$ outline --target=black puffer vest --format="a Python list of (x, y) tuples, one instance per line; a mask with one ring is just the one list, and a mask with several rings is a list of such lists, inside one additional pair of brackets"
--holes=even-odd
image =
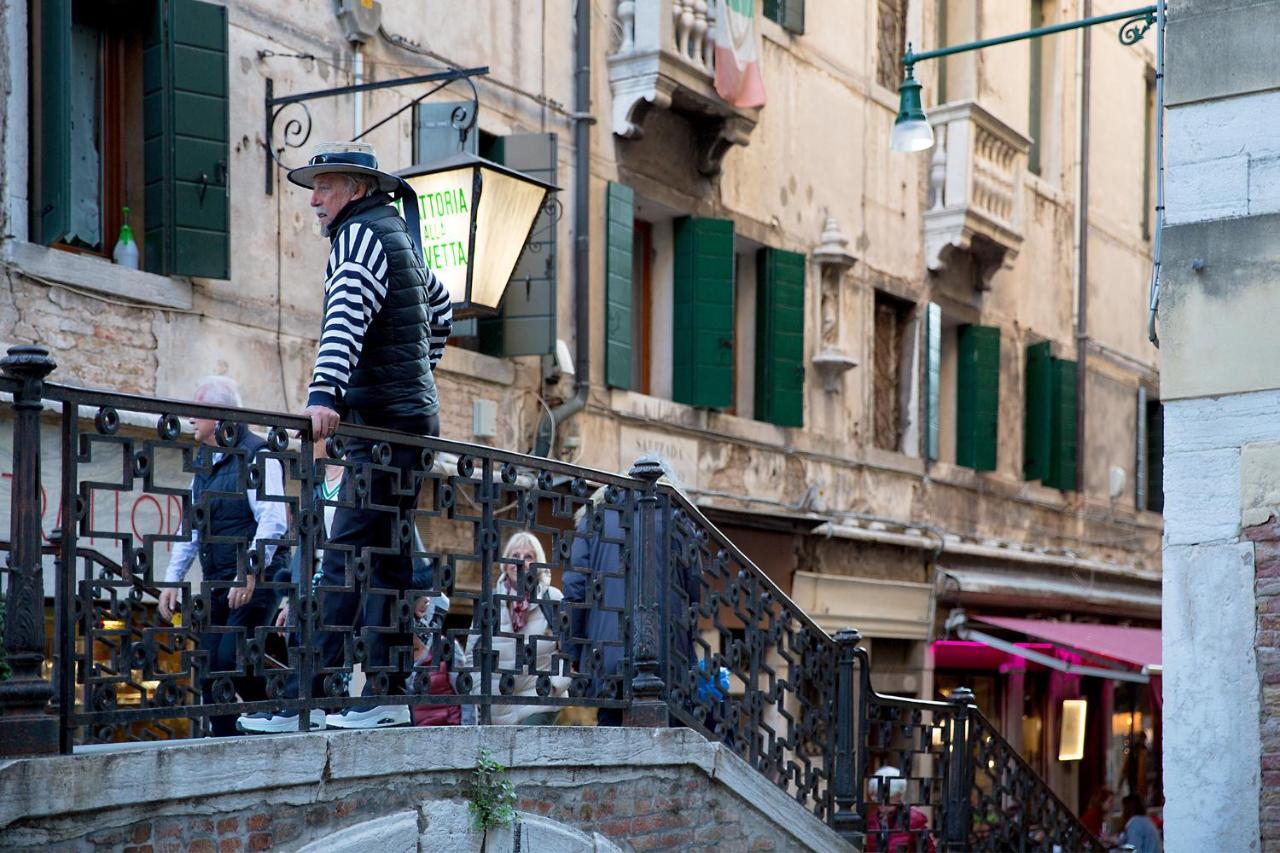
[[(213, 537), (235, 536), (248, 546), (256, 531), (257, 523), (248, 500), (242, 470), (247, 461), (265, 447), (265, 442), (240, 423), (234, 448), (246, 452), (243, 456), (228, 449), (201, 446), (201, 454), (223, 453), (220, 459), (212, 465), (208, 473), (197, 473), (192, 482), (193, 506), (199, 506), (205, 492), (228, 493), (232, 496), (209, 496), (206, 511), (208, 515), (207, 533), (202, 532), (199, 542), (199, 552), (204, 578), (212, 580), (223, 580), (236, 577), (238, 545), (234, 543), (211, 543)], [(288, 548), (278, 547), (273, 556), (271, 567), (284, 564), (288, 558)], [(265, 571), (264, 575), (268, 580), (271, 574)]]
[(427, 417), (439, 412), (437, 391), (429, 360), (429, 277), (422, 258), (411, 240), (405, 222), (384, 192), (351, 202), (339, 214), (330, 233), (332, 243), (345, 228), (357, 222), (371, 228), (380, 241), (387, 261), (387, 292), (380, 311), (374, 316), (366, 333), (356, 369), (352, 371), (342, 404), (356, 413), (361, 423), (418, 431)]

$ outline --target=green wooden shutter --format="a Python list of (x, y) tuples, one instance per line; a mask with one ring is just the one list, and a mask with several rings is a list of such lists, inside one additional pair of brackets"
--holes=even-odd
[(33, 241), (48, 245), (61, 240), (69, 230), (71, 205), (70, 167), (72, 155), (70, 115), (72, 0), (44, 0), (39, 9), (38, 72), (40, 76), (39, 116), (37, 120), (37, 180), (33, 183), (38, 193), (31, 208), (30, 221)]
[(152, 272), (226, 279), (230, 272), (228, 172), (229, 166), (227, 7), (197, 0), (157, 0), (156, 13), (144, 44), (144, 120), (146, 207), (146, 269)]
[(1064, 490), (1077, 489), (1076, 466), (1077, 438), (1076, 433), (1077, 381), (1075, 360), (1051, 359), (1052, 414), (1051, 449), (1048, 474), (1042, 481), (1044, 485)]
[(997, 463), (1000, 353), (1000, 329), (995, 327), (968, 325), (959, 328), (958, 340), (956, 464), (984, 471), (996, 470)]
[(805, 29), (805, 0), (764, 0), (763, 9), (765, 17), (776, 22), (790, 32), (796, 34), (803, 34)]
[(684, 217), (676, 221), (674, 236), (674, 289), (673, 397), (676, 402), (711, 408), (728, 408), (733, 404), (734, 384), (734, 231), (732, 221), (697, 217)]
[(756, 309), (755, 418), (784, 426), (803, 426), (804, 367), (805, 255), (769, 248), (758, 252), (757, 304)]
[(605, 269), (606, 281), (605, 332), (606, 384), (627, 390), (632, 387), (633, 331), (633, 296), (634, 198), (633, 189), (623, 184), (609, 182), (606, 193), (606, 246)]
[(1051, 428), (1053, 416), (1051, 366), (1051, 342), (1045, 341), (1027, 347), (1024, 406), (1024, 450), (1023, 475), (1025, 480), (1042, 480), (1048, 477), (1052, 443)]
[[(538, 216), (526, 246), (512, 274), (496, 317), (479, 319), (478, 324), (479, 348), (484, 353), (501, 356), (538, 355), (554, 352), (556, 337), (556, 285), (557, 271), (555, 218), (544, 209)], [(557, 171), (557, 136), (553, 133), (512, 134), (501, 139), (500, 158), (504, 165), (554, 185)]]
[(781, 23), (784, 29), (794, 34), (803, 34), (805, 30), (805, 0), (783, 0), (783, 18)]
[(937, 460), (940, 456), (940, 428), (941, 340), (941, 307), (935, 303), (929, 303), (926, 309), (925, 324), (925, 347), (924, 396), (925, 413), (924, 421), (925, 455), (928, 460)]

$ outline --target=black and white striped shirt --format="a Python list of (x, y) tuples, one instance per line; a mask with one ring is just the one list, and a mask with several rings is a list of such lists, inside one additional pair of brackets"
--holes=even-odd
[[(381, 242), (371, 228), (360, 223), (353, 223), (343, 228), (333, 242), (326, 271), (324, 318), (319, 349), (310, 386), (309, 405), (322, 405), (333, 408), (346, 389), (363, 347), (365, 336), (374, 317), (381, 310), (388, 286), (387, 272), (388, 266)], [(428, 269), (429, 334), (428, 341), (428, 357), (433, 372), (442, 355), (452, 328), (452, 308), (449, 293), (436, 276)]]

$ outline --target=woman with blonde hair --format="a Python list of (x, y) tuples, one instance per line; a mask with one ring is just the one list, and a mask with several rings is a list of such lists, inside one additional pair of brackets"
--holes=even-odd
[[(555, 628), (556, 605), (564, 598), (559, 589), (551, 585), (551, 576), (542, 544), (531, 532), (519, 531), (509, 538), (502, 552), (502, 561), (497, 565), (492, 590), (499, 615), (492, 640), (492, 648), (497, 654), (496, 668), (491, 678), (491, 694), (500, 695), (499, 684), (503, 672), (517, 672), (511, 694), (515, 696), (537, 696), (538, 673), (551, 673), (557, 644)], [(495, 724), (547, 725), (554, 722), (559, 709), (541, 705), (495, 704), (491, 706), (491, 721)], [(528, 672), (526, 650), (517, 661), (517, 634), (525, 650), (534, 645), (536, 651), (535, 673)], [(560, 675), (550, 675), (551, 695), (565, 695), (570, 679)], [(474, 632), (468, 639), (466, 650), (467, 665), (473, 667), (480, 634)], [(536, 574), (536, 590), (532, 596), (525, 596), (521, 579)]]

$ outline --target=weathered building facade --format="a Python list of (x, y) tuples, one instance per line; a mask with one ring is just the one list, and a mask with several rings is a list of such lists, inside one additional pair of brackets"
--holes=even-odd
[[(446, 118), (467, 93), (457, 84), (412, 107), (425, 86), (319, 100), (283, 111), (267, 139), (266, 86), (281, 95), (481, 64), (480, 111), (467, 146), (562, 187), (495, 320), (461, 327), (440, 368), (444, 437), (535, 450), (545, 413), (582, 394), (585, 405), (543, 434), (545, 452), (602, 469), (625, 469), (641, 452), (663, 452), (707, 513), (826, 629), (854, 625), (864, 632), (882, 691), (932, 698), (937, 688), (982, 679), (978, 697), (1069, 801), (1107, 774), (1056, 761), (1056, 697), (1081, 694), (1080, 680), (1033, 689), (998, 672), (937, 669), (928, 648), (951, 608), (1148, 626), (1159, 622), (1159, 383), (1144, 329), (1151, 232), (1152, 49), (1117, 44), (1113, 27), (961, 55), (918, 67), (938, 145), (914, 156), (888, 150), (904, 48), (960, 42), (1122, 8), (1114, 0), (773, 2), (752, 5), (768, 102), (760, 108), (730, 107), (714, 91), (714, 4), (684, 0), (592, 3), (589, 55), (577, 58), (571, 1), (381, 3), (381, 23), (362, 33), (327, 0), (164, 2), (132, 16), (67, 2), (5, 4), (4, 289), (0, 293), (0, 342), (49, 345), (62, 381), (182, 398), (211, 371), (236, 377), (251, 407), (300, 410), (319, 330), (325, 243), (300, 191), (282, 178), (308, 151), (285, 143), (350, 138), (366, 129), (384, 167), (399, 170), (457, 142)], [(109, 263), (125, 205), (149, 273)], [(590, 105), (575, 106), (574, 73), (580, 64), (589, 72)], [(575, 356), (576, 376), (548, 357), (560, 339)], [(1110, 692), (1099, 691), (1096, 724), (1111, 734)], [(577, 181), (586, 180), (586, 233), (577, 228)], [(195, 136), (197, 164), (170, 155)], [(577, 123), (588, 122), (589, 151), (574, 149)], [(71, 43), (47, 36), (69, 22)], [(64, 73), (70, 99), (52, 98)]]

